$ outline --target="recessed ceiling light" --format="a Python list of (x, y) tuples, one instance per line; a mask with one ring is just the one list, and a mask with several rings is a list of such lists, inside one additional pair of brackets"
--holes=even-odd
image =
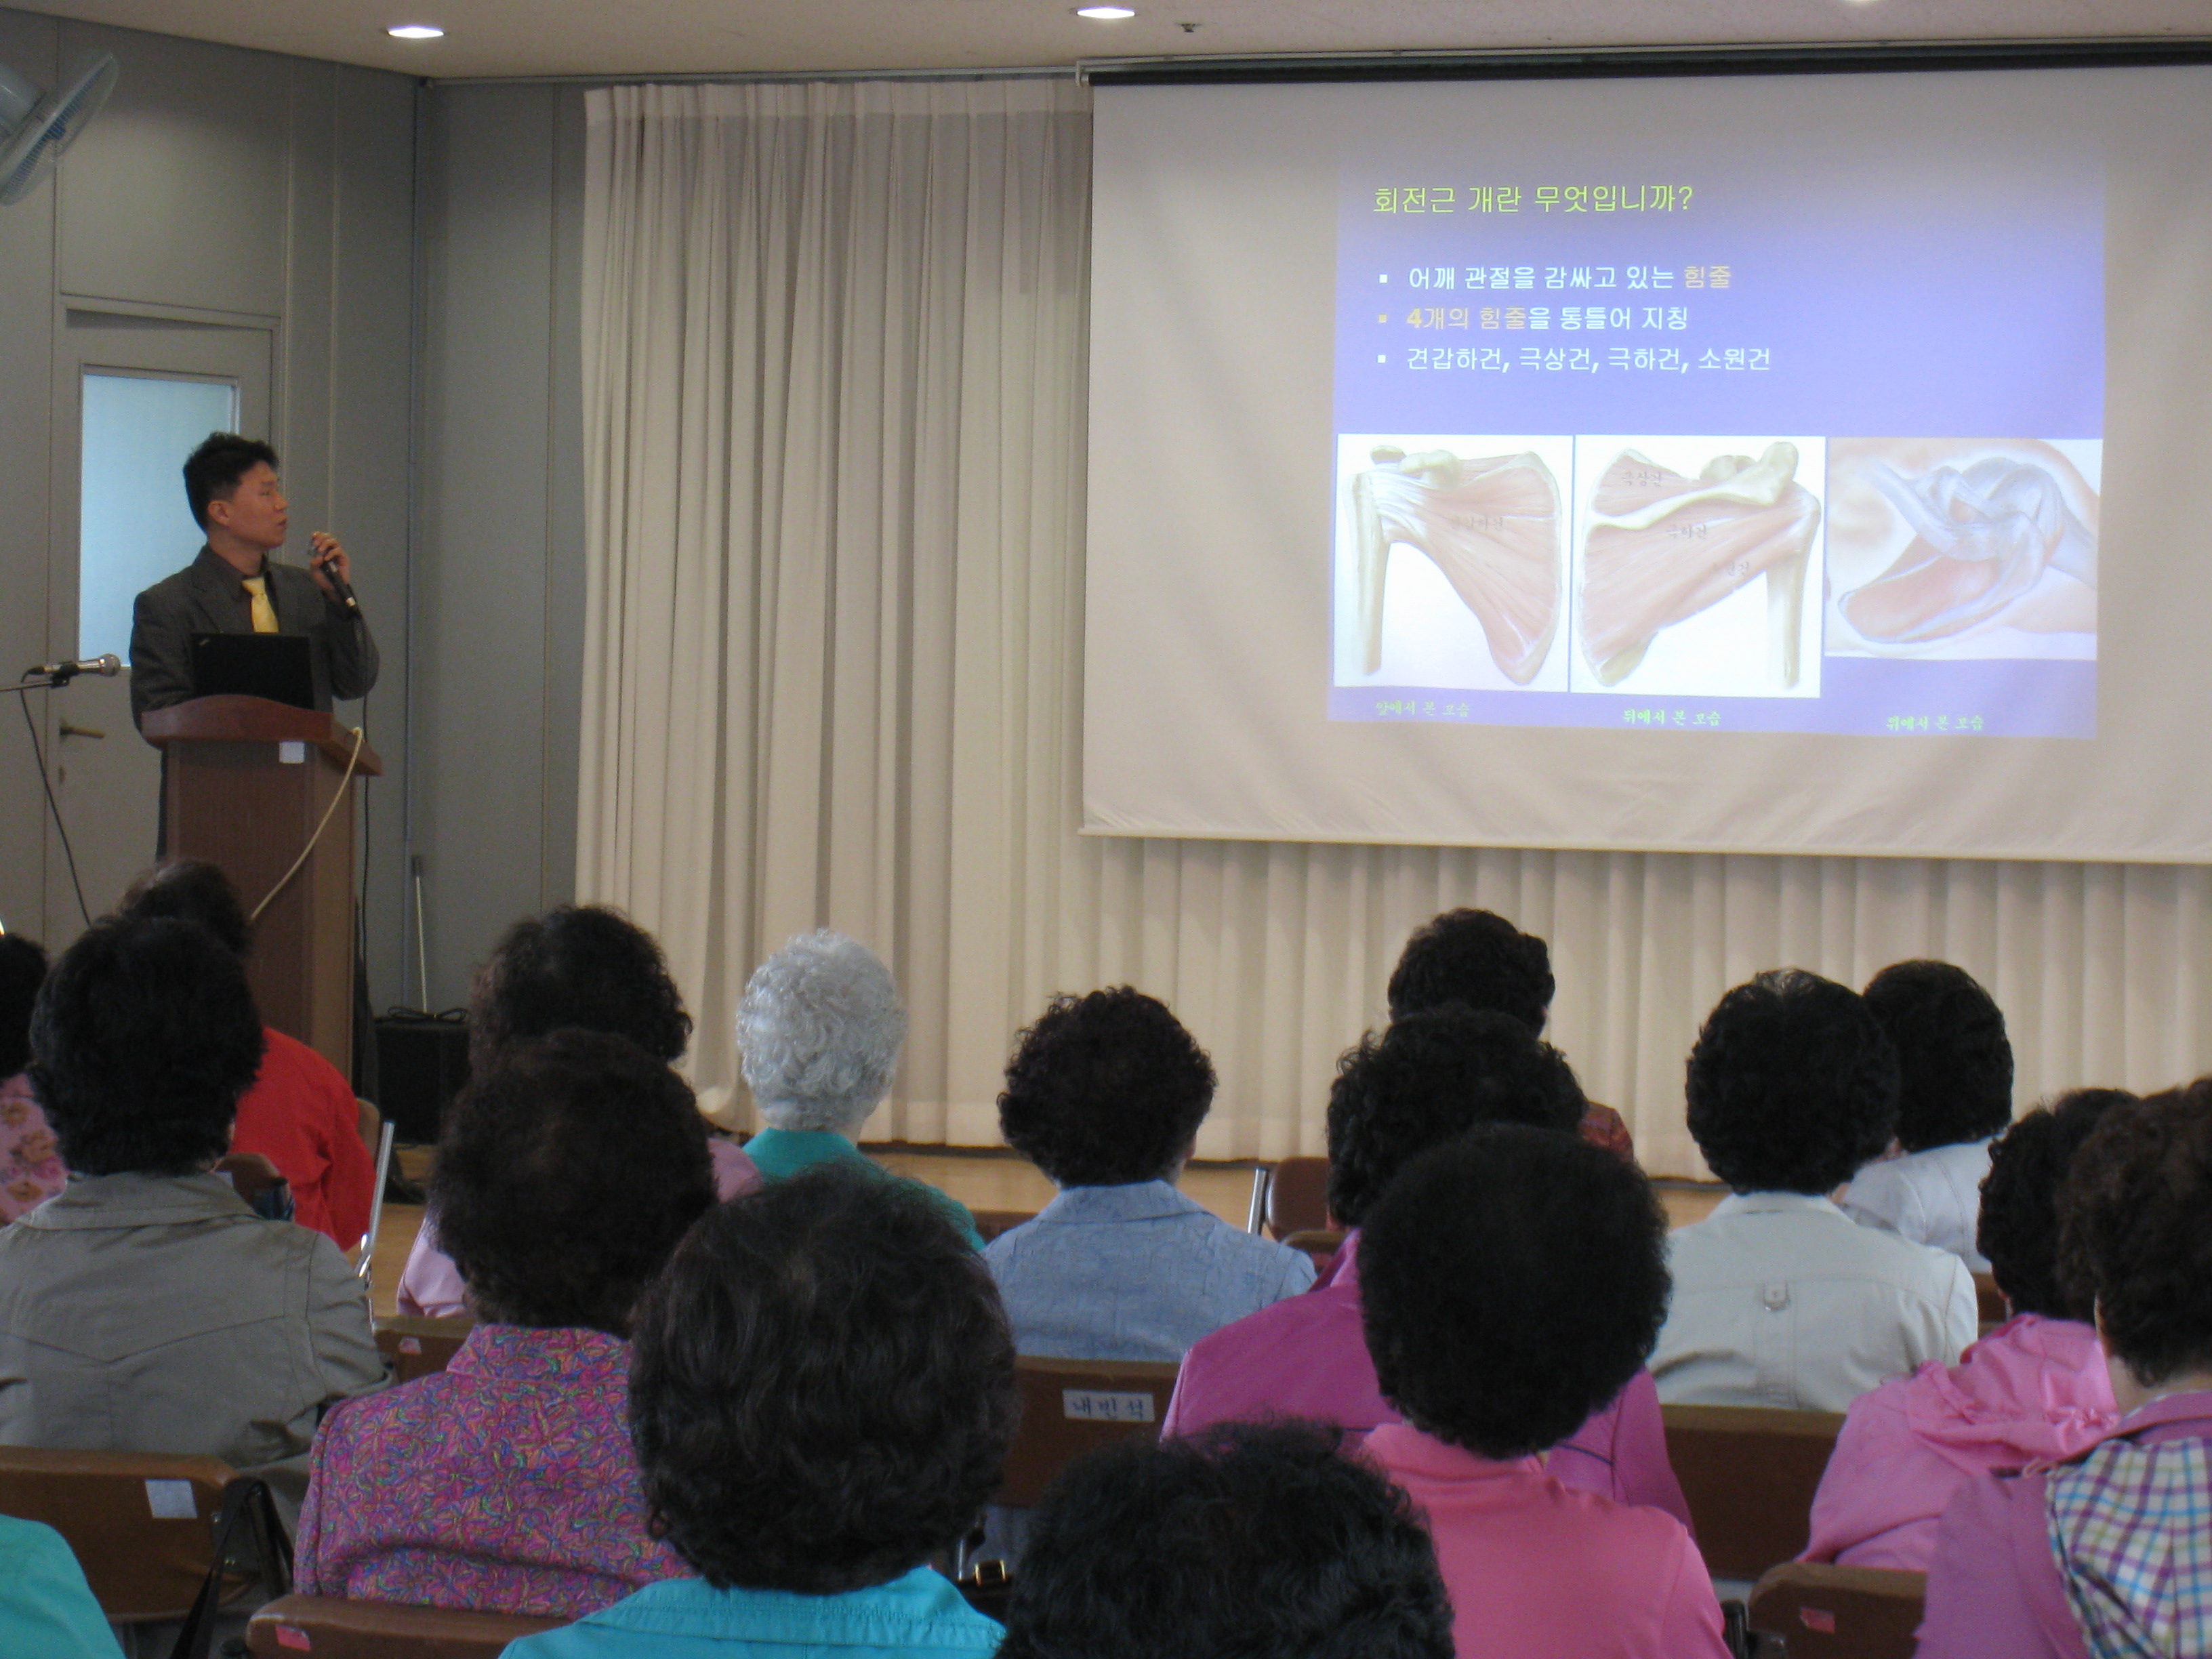
[(1133, 9), (1124, 6), (1110, 4), (1081, 6), (1076, 9), (1075, 15), (1095, 21), (1117, 21), (1133, 17), (1137, 15)]
[(441, 27), (423, 24), (411, 24), (391, 27), (386, 33), (393, 38), (409, 40), (425, 40), (443, 38), (444, 31)]

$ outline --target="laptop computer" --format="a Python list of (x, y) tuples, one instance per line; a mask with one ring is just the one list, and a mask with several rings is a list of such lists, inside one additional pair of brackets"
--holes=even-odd
[(190, 641), (191, 675), (197, 696), (230, 694), (252, 696), (305, 709), (315, 708), (309, 639), (306, 636), (265, 634), (197, 634)]

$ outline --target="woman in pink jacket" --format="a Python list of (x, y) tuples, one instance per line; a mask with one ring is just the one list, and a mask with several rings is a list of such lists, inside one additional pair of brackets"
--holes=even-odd
[(1894, 1379), (1854, 1401), (1814, 1501), (1807, 1561), (1924, 1572), (1934, 1553), (1938, 1519), (1956, 1490), (1981, 1472), (2067, 1458), (2094, 1443), (2118, 1420), (2106, 1359), (2086, 1309), (2075, 1307), (2059, 1284), (2056, 1263), (2057, 1196), (2075, 1153), (2108, 1109), (2134, 1097), (2116, 1089), (2076, 1091), (2020, 1120), (1993, 1147), (1990, 1170), (1982, 1185), (1977, 1247), (1989, 1259), (2013, 1316), (1970, 1348), (1957, 1365), (1924, 1364), (1911, 1376)]

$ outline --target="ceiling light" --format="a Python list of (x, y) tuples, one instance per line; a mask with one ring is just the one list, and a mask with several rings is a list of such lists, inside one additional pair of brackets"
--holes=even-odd
[(1133, 9), (1125, 6), (1110, 4), (1098, 4), (1076, 8), (1075, 15), (1095, 21), (1117, 21), (1133, 17), (1137, 15)]
[(410, 40), (425, 40), (443, 38), (443, 28), (426, 24), (410, 24), (391, 27), (386, 33), (395, 39)]

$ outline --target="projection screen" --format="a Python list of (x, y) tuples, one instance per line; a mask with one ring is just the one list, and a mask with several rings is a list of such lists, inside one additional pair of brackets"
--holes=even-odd
[(2212, 857), (2202, 728), (2212, 714), (2212, 496), (2201, 502), (2212, 373), (2212, 69), (2166, 67), (1533, 82), (1098, 87), (1096, 105), (1082, 827), (1103, 834), (1516, 846), (2179, 861)]

